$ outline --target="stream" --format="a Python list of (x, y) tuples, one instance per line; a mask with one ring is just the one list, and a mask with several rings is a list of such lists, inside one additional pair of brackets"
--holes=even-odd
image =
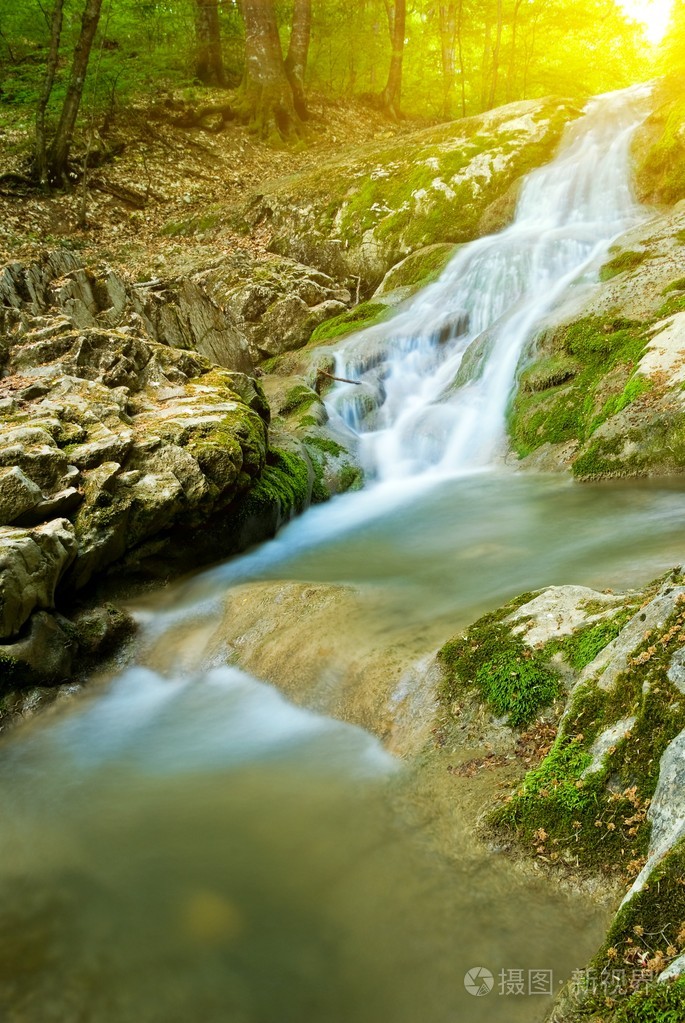
[[(265, 545), (135, 602), (143, 635), (137, 662), (12, 735), (0, 759), (0, 1019), (12, 1023), (405, 1023), (531, 1023), (542, 1018), (554, 992), (591, 957), (606, 929), (608, 910), (599, 900), (563, 892), (478, 845), (467, 821), (456, 817), (449, 856), (430, 836), (430, 806), (417, 815), (407, 804), (407, 769), (365, 730), (291, 703), (273, 687), (208, 652), (222, 624), (226, 595), (270, 582), (300, 582), (345, 589), (357, 609), (354, 620), (336, 620), (335, 668), (344, 673), (365, 643), (404, 648), (405, 660), (425, 657), (480, 613), (529, 588), (568, 583), (617, 588), (639, 585), (685, 559), (680, 482), (638, 481), (579, 486), (561, 477), (518, 474), (502, 463), (504, 417), (518, 362), (537, 325), (575, 280), (590, 280), (613, 238), (646, 216), (631, 197), (629, 151), (632, 133), (646, 114), (645, 88), (593, 99), (584, 116), (570, 126), (557, 159), (527, 178), (512, 228), (462, 248), (440, 278), (388, 322), (342, 344), (336, 374), (362, 383), (335, 387), (328, 400), (331, 415), (359, 437), (369, 485), (308, 512)], [(466, 351), (480, 344), (484, 358), (454, 386)], [(263, 641), (279, 659), (278, 607)], [(303, 657), (311, 642), (302, 619)], [(476, 985), (464, 986), (465, 975), (475, 969)]]

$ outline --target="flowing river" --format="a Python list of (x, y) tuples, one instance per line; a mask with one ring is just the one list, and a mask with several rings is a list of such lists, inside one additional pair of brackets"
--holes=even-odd
[[(453, 815), (448, 850), (431, 838), (431, 806), (409, 793), (408, 771), (366, 731), (292, 704), (270, 686), (216, 655), (227, 594), (250, 594), (250, 587), (299, 582), (344, 591), (357, 612), (340, 620), (333, 604), (334, 653), (318, 648), (312, 672), (342, 679), (365, 645), (401, 651), (406, 663), (425, 658), (461, 626), (522, 590), (559, 582), (619, 587), (641, 583), (683, 559), (682, 486), (667, 481), (578, 486), (559, 478), (518, 474), (500, 464), (506, 407), (519, 358), (539, 323), (576, 279), (590, 277), (614, 237), (646, 216), (630, 196), (629, 147), (632, 133), (646, 113), (644, 89), (598, 98), (570, 128), (557, 159), (527, 179), (512, 228), (462, 248), (442, 276), (388, 323), (347, 341), (339, 353), (339, 375), (363, 381), (360, 387), (341, 385), (329, 396), (330, 413), (359, 435), (370, 485), (310, 511), (267, 544), (137, 603), (144, 635), (136, 664), (18, 733), (4, 745), (0, 766), (0, 1019), (12, 1023), (392, 1023), (530, 1023), (541, 1018), (558, 986), (586, 962), (604, 935), (607, 907), (562, 892), (477, 845), (465, 816)], [(259, 642), (289, 672), (280, 642), (278, 597)], [(474, 967), (491, 971), (495, 986), (485, 997), (466, 989), (463, 977)], [(483, 356), (458, 377), (468, 346)], [(301, 657), (313, 648), (303, 613)]]

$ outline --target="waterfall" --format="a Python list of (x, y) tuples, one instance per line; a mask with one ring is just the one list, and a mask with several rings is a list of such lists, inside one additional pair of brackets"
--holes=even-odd
[(573, 282), (598, 263), (614, 239), (646, 216), (632, 195), (630, 149), (634, 131), (645, 118), (649, 87), (641, 86), (592, 99), (579, 119), (568, 126), (557, 158), (525, 178), (513, 223), (499, 234), (481, 238), (460, 248), (441, 276), (388, 322), (357, 334), (338, 350), (335, 375), (362, 383), (337, 385), (327, 401), (332, 416), (339, 416), (359, 435), (361, 458), (368, 475), (379, 480), (401, 480), (422, 475), (442, 476), (486, 467), (496, 458), (504, 437), (506, 412), (521, 357), (540, 325)]

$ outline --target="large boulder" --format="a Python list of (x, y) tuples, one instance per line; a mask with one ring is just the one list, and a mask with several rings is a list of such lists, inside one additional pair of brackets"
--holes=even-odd
[(53, 334), (43, 328), (10, 337), (2, 389), (4, 404), (0, 427), (0, 481), (3, 485), (0, 512), (15, 525), (49, 519), (62, 512), (70, 516), (78, 545), (67, 581), (72, 588), (81, 588), (97, 573), (149, 539), (174, 530), (194, 528), (229, 506), (258, 478), (265, 465), (269, 408), (260, 386), (251, 377), (216, 368), (199, 355), (150, 342), (128, 331), (63, 327)]
[(244, 216), (249, 226), (269, 229), (272, 250), (314, 267), (337, 280), (359, 281), (364, 295), (371, 293), (391, 267), (418, 248), (437, 243), (460, 243), (477, 237), (485, 211), (492, 208), (490, 222), (501, 228), (514, 212), (517, 179), (551, 157), (565, 125), (578, 111), (563, 101), (550, 99), (513, 103), (482, 115), (415, 132), (391, 143), (286, 179), (252, 201)]

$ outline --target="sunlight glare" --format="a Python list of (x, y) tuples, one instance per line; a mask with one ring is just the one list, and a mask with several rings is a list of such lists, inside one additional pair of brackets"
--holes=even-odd
[(667, 30), (673, 5), (673, 0), (620, 0), (620, 4), (628, 15), (644, 25), (647, 38), (653, 45), (660, 43)]

